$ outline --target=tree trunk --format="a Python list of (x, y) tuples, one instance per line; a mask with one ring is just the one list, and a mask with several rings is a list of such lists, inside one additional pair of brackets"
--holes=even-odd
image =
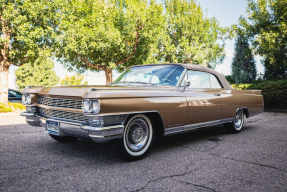
[(104, 72), (105, 70), (106, 84), (107, 85), (112, 82), (113, 82), (112, 75), (112, 70), (110, 69), (105, 69)]
[(7, 64), (3, 59), (1, 62), (0, 60), (0, 103), (7, 104), (8, 104), (8, 83), (9, 67), (11, 65)]

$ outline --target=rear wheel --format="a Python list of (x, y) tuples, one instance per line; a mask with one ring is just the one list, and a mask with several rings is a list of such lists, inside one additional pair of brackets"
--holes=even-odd
[(118, 155), (123, 159), (129, 161), (135, 161), (144, 158), (151, 146), (153, 142), (154, 136), (154, 132), (151, 121), (150, 120), (147, 116), (140, 114), (132, 117), (128, 122), (125, 127), (124, 134), (122, 138), (119, 141), (118, 146), (117, 144), (118, 150)]
[(244, 122), (244, 114), (242, 109), (238, 109), (236, 112), (233, 122), (231, 123), (224, 124), (224, 126), (225, 130), (229, 133), (238, 133), (242, 130)]
[(75, 141), (79, 138), (67, 136), (63, 136), (63, 137), (50, 134), (49, 134), (53, 139), (59, 142), (60, 142), (64, 143), (69, 142)]

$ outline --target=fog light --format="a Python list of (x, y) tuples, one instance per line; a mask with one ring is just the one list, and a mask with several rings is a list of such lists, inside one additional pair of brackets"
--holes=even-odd
[(104, 123), (102, 117), (94, 116), (90, 116), (89, 118), (89, 122), (91, 126), (96, 126), (94, 127), (102, 126)]

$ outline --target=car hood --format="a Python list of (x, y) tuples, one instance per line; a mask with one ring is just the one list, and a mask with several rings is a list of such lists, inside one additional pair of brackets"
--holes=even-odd
[(127, 97), (131, 98), (140, 97), (155, 97), (174, 96), (178, 96), (183, 95), (179, 92), (177, 87), (165, 86), (149, 86), (151, 85), (145, 86), (116, 86), (112, 85), (110, 86), (69, 86), (47, 87), (29, 87), (25, 88), (22, 94), (36, 94), (44, 96), (57, 97), (73, 97), (91, 99), (95, 98), (99, 99), (104, 98), (112, 98)]

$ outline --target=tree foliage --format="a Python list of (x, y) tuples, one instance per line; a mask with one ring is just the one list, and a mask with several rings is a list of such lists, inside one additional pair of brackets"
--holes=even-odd
[(244, 83), (248, 83), (256, 79), (257, 73), (255, 62), (253, 57), (252, 52), (249, 46), (248, 40), (245, 36), (239, 35), (236, 40), (235, 49), (235, 55), (233, 59), (231, 67), (232, 69), (232, 73), (231, 77), (233, 81), (237, 84)]
[(62, 16), (59, 28), (62, 33), (58, 39), (58, 46), (57, 56), (63, 64), (71, 70), (75, 69), (79, 72), (83, 72), (87, 69), (94, 71), (104, 70), (106, 74), (106, 79), (107, 83), (112, 82), (112, 69), (123, 70), (125, 67), (136, 64), (144, 63), (151, 50), (151, 46), (156, 42), (159, 34), (159, 30), (162, 25), (163, 20), (162, 13), (162, 7), (153, 0), (149, 1), (127, 0), (88, 0), (86, 1), (76, 0), (67, 1), (66, 7), (62, 11)]
[(58, 1), (48, 0), (43, 0), (39, 1), (33, 0), (0, 0), (0, 102), (7, 103), (8, 101), (8, 80), (9, 68), (11, 64), (19, 66), (29, 62), (33, 62), (40, 57), (49, 55), (50, 51), (50, 47), (53, 43), (54, 30), (56, 25), (57, 25), (55, 16), (59, 6)]
[(248, 9), (247, 7), (248, 18), (240, 17), (240, 30), (244, 30), (247, 35), (252, 38), (253, 46), (256, 51), (256, 53), (260, 55), (264, 58), (263, 63), (265, 67), (265, 78), (270, 79), (277, 77), (287, 77), (287, 11), (287, 0), (248, 0)]
[(106, 83), (112, 82), (112, 76), (111, 69), (116, 69), (121, 71), (127, 67), (133, 65), (151, 63), (177, 62), (198, 64), (210, 67), (213, 67), (224, 59), (224, 43), (219, 43), (219, 40), (227, 39), (228, 29), (220, 27), (218, 21), (214, 18), (209, 18), (205, 17), (202, 8), (193, 1), (183, 0), (170, 0), (163, 2), (165, 4), (157, 3), (153, 0), (149, 1), (127, 0), (89, 0), (87, 1), (74, 0), (66, 2), (66, 6), (62, 11), (62, 16), (59, 28), (62, 33), (58, 39), (58, 46), (57, 56), (63, 64), (71, 70), (75, 69), (80, 72), (89, 69), (93, 71), (104, 70), (106, 74)]
[(54, 70), (54, 64), (51, 60), (47, 60), (39, 59), (36, 62), (32, 63), (25, 64), (21, 66), (16, 70), (15, 71), (16, 79), (16, 83), (19, 89), (22, 90), (27, 86), (29, 85), (34, 86), (54, 86), (58, 84), (59, 83), (59, 79)]
[[(152, 62), (183, 63), (190, 63), (202, 65), (208, 67), (214, 68), (217, 64), (222, 62), (225, 57), (224, 52), (224, 39), (229, 38), (228, 34), (229, 28), (220, 27), (218, 22), (215, 17), (209, 18), (205, 16), (202, 8), (193, 1), (181, 0), (164, 0), (165, 16), (165, 21), (162, 33), (157, 49), (155, 49), (155, 57), (151, 59)], [(220, 42), (217, 40), (223, 40)]]
[(66, 85), (64, 86), (73, 85), (86, 85), (89, 83), (86, 81), (82, 81), (84, 80), (84, 76), (79, 74), (75, 75), (74, 75), (70, 77), (69, 76), (65, 76), (60, 82), (61, 85)]

